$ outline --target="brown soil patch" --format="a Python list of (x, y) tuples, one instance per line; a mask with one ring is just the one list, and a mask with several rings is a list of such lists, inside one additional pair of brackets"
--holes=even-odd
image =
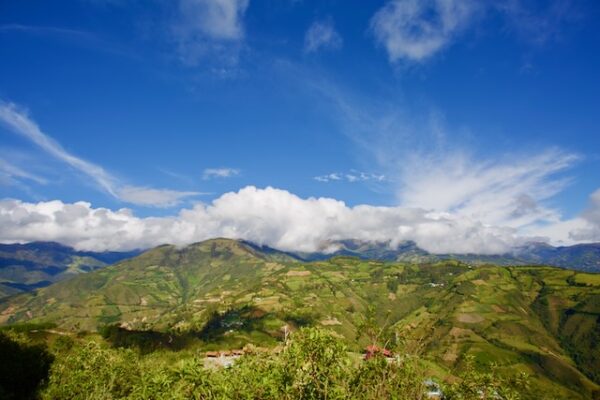
[(13, 306), (9, 306), (8, 308), (3, 311), (2, 312), (0, 315), (0, 324), (5, 323), (13, 314), (15, 310), (15, 307)]
[(493, 311), (499, 313), (506, 313), (506, 310), (503, 308), (495, 304), (493, 304), (492, 307)]
[(265, 264), (266, 269), (269, 271), (277, 271), (283, 268), (284, 268), (284, 266), (278, 263), (269, 262)]
[(458, 356), (458, 345), (455, 343), (451, 345), (443, 356), (442, 358), (444, 361), (453, 363), (457, 360)]
[(328, 319), (320, 321), (321, 325), (328, 326), (341, 325), (341, 322), (335, 318), (332, 318)]
[(484, 318), (479, 315), (475, 314), (460, 314), (456, 317), (459, 322), (468, 323), (478, 323), (484, 321)]
[(311, 273), (311, 271), (300, 271), (290, 270), (292, 271), (288, 271), (286, 275), (289, 276), (293, 277), (294, 276), (309, 276)]
[(408, 332), (413, 330), (417, 328), (418, 324), (414, 323), (410, 323), (401, 327), (402, 331), (404, 331)]
[(469, 329), (465, 329), (457, 327), (454, 327), (450, 330), (449, 335), (454, 337), (455, 338), (470, 336), (470, 334), (473, 332)]

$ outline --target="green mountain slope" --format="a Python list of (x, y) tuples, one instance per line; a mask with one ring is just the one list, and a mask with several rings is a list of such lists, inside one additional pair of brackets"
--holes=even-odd
[(464, 355), (471, 354), (482, 364), (497, 363), (503, 372), (525, 371), (533, 375), (532, 384), (549, 398), (590, 398), (599, 387), (600, 276), (546, 267), (472, 267), (457, 261), (445, 261), (429, 264), (390, 263), (347, 257), (304, 263), (277, 251), (262, 252), (256, 246), (231, 240), (216, 239), (181, 248), (161, 246), (128, 260), (36, 291), (15, 296), (0, 303), (0, 323), (35, 322), (55, 322), (62, 330), (94, 330), (109, 324), (117, 324), (127, 329), (192, 334), (209, 348), (238, 348), (249, 342), (264, 346), (277, 344), (283, 336), (284, 324), (292, 329), (304, 325), (324, 326), (336, 332), (357, 352), (369, 342), (360, 328), (373, 309), (376, 321), (408, 346), (421, 349), (424, 359), (436, 374), (446, 377), (462, 365)]
[(0, 298), (26, 291), (37, 289), (62, 280), (67, 279), (81, 273), (92, 271), (117, 261), (140, 254), (136, 251), (130, 252), (85, 252), (77, 251), (70, 247), (51, 242), (33, 242), (25, 244), (0, 244)]

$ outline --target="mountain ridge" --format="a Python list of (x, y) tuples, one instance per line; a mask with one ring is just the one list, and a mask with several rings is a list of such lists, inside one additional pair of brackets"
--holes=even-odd
[[(446, 260), (458, 260), (475, 265), (491, 264), (504, 266), (517, 265), (547, 265), (576, 270), (591, 272), (600, 272), (600, 243), (583, 244), (556, 247), (543, 243), (529, 243), (504, 254), (496, 255), (464, 254), (432, 254), (420, 248), (412, 241), (403, 242), (394, 247), (388, 242), (371, 242), (356, 240), (329, 241), (323, 248), (338, 247), (334, 252), (304, 252), (284, 251), (262, 244), (258, 244), (244, 240), (236, 240), (255, 251), (283, 261), (316, 261), (338, 256), (352, 256), (364, 259), (418, 263)], [(108, 251), (104, 252), (78, 251), (68, 246), (55, 242), (31, 242), (23, 244), (0, 244), (0, 298), (19, 293), (34, 290), (81, 273), (85, 273), (143, 253), (152, 249), (123, 252)], [(229, 240), (221, 237), (208, 240)]]
[(269, 347), (277, 346), (283, 338), (283, 326), (293, 330), (306, 325), (317, 325), (333, 331), (358, 352), (369, 340), (361, 334), (364, 318), (373, 318), (378, 325), (404, 339), (408, 345), (422, 346), (424, 360), (443, 376), (460, 364), (465, 355), (473, 355), (479, 363), (496, 362), (505, 373), (520, 371), (532, 374), (533, 384), (558, 398), (585, 399), (600, 388), (598, 368), (600, 333), (600, 275), (549, 267), (472, 265), (456, 260), (443, 260), (426, 263), (388, 262), (341, 256), (306, 263), (277, 253), (269, 254), (241, 241), (226, 239), (213, 239), (182, 247), (167, 245), (156, 247), (137, 256), (54, 284), (31, 293), (23, 293), (0, 301), (0, 325), (52, 323), (65, 332), (96, 331), (108, 327), (119, 328), (119, 336), (158, 332), (184, 336), (203, 349), (240, 348), (248, 343)]
[(76, 275), (94, 270), (124, 259), (138, 255), (141, 251), (119, 252), (102, 252), (78, 251), (68, 246), (55, 242), (31, 242), (23, 244), (0, 244), (0, 298), (18, 293), (40, 288)]
[(329, 245), (339, 247), (336, 251), (329, 253), (316, 252), (310, 253), (292, 253), (306, 261), (321, 260), (340, 255), (347, 256), (354, 256), (366, 259), (375, 259), (387, 261), (428, 262), (453, 259), (477, 265), (490, 264), (506, 266), (515, 265), (545, 265), (590, 272), (600, 272), (600, 243), (579, 244), (571, 246), (554, 246), (541, 242), (530, 242), (503, 254), (496, 254), (486, 255), (474, 253), (470, 254), (451, 253), (447, 254), (436, 254), (430, 253), (417, 246), (416, 242), (408, 241), (402, 242), (396, 247), (391, 246), (389, 242), (370, 242), (355, 240), (343, 240), (329, 243)]

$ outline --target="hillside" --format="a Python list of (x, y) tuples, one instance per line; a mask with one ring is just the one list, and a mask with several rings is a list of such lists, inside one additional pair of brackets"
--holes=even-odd
[(398, 339), (407, 348), (420, 349), (433, 374), (446, 378), (462, 363), (464, 354), (472, 354), (480, 364), (496, 363), (505, 374), (523, 370), (533, 375), (532, 385), (548, 396), (573, 399), (590, 398), (593, 391), (599, 390), (600, 276), (548, 267), (473, 267), (454, 260), (425, 264), (391, 263), (347, 257), (304, 263), (277, 251), (262, 252), (258, 247), (232, 240), (215, 239), (181, 248), (161, 246), (133, 258), (36, 291), (15, 296), (0, 303), (0, 322), (4, 324), (23, 322), (54, 322), (61, 329), (74, 331), (98, 329), (106, 325), (117, 324), (131, 332), (138, 331), (168, 332), (195, 337), (204, 348), (238, 348), (249, 342), (262, 346), (274, 346), (282, 340), (284, 324), (294, 329), (304, 325), (314, 325), (331, 329), (358, 352), (369, 342), (361, 327), (371, 315), (386, 330), (384, 337)]
[(25, 244), (0, 244), (0, 298), (11, 295), (47, 286), (52, 283), (67, 279), (81, 273), (92, 271), (126, 258), (132, 257), (140, 253), (136, 251), (128, 252), (87, 252), (77, 251), (70, 247), (51, 242), (34, 242)]

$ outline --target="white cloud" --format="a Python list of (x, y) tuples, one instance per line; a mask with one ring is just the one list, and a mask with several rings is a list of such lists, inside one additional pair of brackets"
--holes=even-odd
[(483, 16), (483, 12), (499, 14), (507, 19), (509, 28), (522, 39), (533, 44), (542, 45), (561, 36), (564, 26), (568, 24), (574, 25), (583, 18), (585, 14), (577, 3), (569, 0), (549, 0), (540, 5), (534, 2), (519, 0), (480, 1), (470, 0), (390, 0), (374, 14), (371, 20), (371, 28), (377, 42), (385, 48), (391, 62), (405, 60), (418, 62), (426, 60), (450, 45), (459, 35), (475, 21), (477, 16)]
[(386, 180), (385, 176), (380, 174), (367, 173), (365, 172), (352, 170), (348, 173), (342, 173), (336, 172), (318, 176), (314, 177), (313, 179), (319, 182), (328, 183), (334, 181), (344, 181), (352, 183), (357, 182), (362, 182), (371, 181), (382, 182)]
[(118, 191), (118, 197), (122, 200), (129, 203), (145, 206), (150, 206), (171, 207), (179, 204), (183, 198), (193, 196), (199, 195), (199, 192), (186, 191), (177, 191), (165, 189), (157, 189), (145, 187), (129, 186), (123, 186)]
[(242, 38), (244, 34), (241, 20), (249, 4), (249, 0), (180, 0), (179, 4), (181, 16), (188, 35), (201, 35), (218, 40), (238, 40)]
[[(374, 99), (358, 95), (328, 79), (308, 73), (297, 67), (293, 72), (301, 87), (308, 91), (325, 111), (324, 115), (339, 125), (340, 132), (346, 135), (355, 144), (362, 163), (370, 165), (385, 176), (384, 184), (395, 193), (399, 207), (425, 209), (432, 213), (451, 216), (456, 221), (472, 221), (488, 228), (514, 232), (515, 244), (525, 237), (560, 245), (574, 244), (578, 240), (600, 240), (599, 236), (590, 229), (593, 225), (582, 217), (566, 219), (555, 196), (567, 188), (572, 180), (568, 174), (577, 163), (579, 156), (557, 148), (550, 147), (533, 150), (517, 150), (502, 145), (502, 138), (492, 143), (493, 138), (485, 132), (474, 132), (464, 125), (457, 129), (447, 129), (442, 113), (414, 106), (398, 97)], [(321, 182), (342, 181), (344, 173), (335, 172), (313, 178)], [(535, 148), (538, 143), (520, 143), (520, 148)], [(479, 238), (477, 228), (473, 234)]]
[(315, 180), (321, 182), (327, 183), (328, 182), (334, 181), (338, 181), (342, 179), (342, 174), (338, 173), (332, 173), (328, 174), (314, 177)]
[(196, 65), (200, 60), (208, 58), (212, 60), (216, 59), (225, 65), (231, 65), (236, 63), (239, 50), (239, 44), (244, 37), (243, 17), (249, 4), (249, 0), (179, 0), (179, 15), (173, 26), (173, 33), (176, 40), (181, 61), (190, 65)]
[(471, 21), (476, 9), (476, 3), (470, 0), (391, 0), (375, 13), (371, 21), (371, 28), (378, 43), (385, 47), (391, 62), (395, 62), (399, 60), (420, 61), (427, 59), (448, 45), (461, 30)]
[(118, 199), (134, 204), (149, 206), (166, 207), (180, 203), (182, 199), (200, 193), (192, 192), (181, 192), (165, 189), (155, 189), (125, 185), (100, 166), (80, 158), (68, 152), (57, 142), (40, 130), (37, 124), (29, 117), (25, 111), (10, 103), (0, 102), (0, 121), (14, 132), (28, 139), (50, 155), (88, 176), (105, 192)]
[(216, 178), (228, 178), (240, 175), (240, 170), (233, 168), (208, 168), (203, 171), (203, 179), (206, 180)]
[(342, 46), (343, 42), (342, 38), (339, 33), (335, 30), (332, 19), (321, 21), (316, 21), (310, 26), (305, 35), (304, 50), (307, 53), (315, 52), (321, 49), (338, 49)]
[(544, 206), (543, 202), (563, 190), (569, 181), (555, 176), (571, 166), (579, 158), (575, 155), (552, 149), (536, 154), (523, 154), (515, 153), (497, 160), (477, 161), (463, 152), (440, 152), (425, 156), (416, 154), (404, 161), (400, 166), (400, 184), (398, 195), (401, 204), (410, 207), (418, 206), (427, 209), (449, 212), (498, 226), (521, 228), (538, 223), (555, 222), (560, 219), (560, 212)]
[(598, 189), (590, 196), (589, 203), (587, 208), (578, 220), (580, 223), (574, 228), (569, 231), (571, 239), (578, 241), (600, 241), (600, 189)]
[(17, 180), (21, 180), (23, 179), (35, 182), (39, 184), (47, 184), (48, 182), (46, 179), (35, 174), (26, 171), (12, 164), (7, 161), (0, 158), (0, 178), (1, 176), (0, 182), (5, 182), (9, 184), (13, 183)]
[[(413, 109), (399, 101), (373, 101), (368, 98), (356, 96), (328, 81), (306, 79), (304, 86), (313, 89), (326, 103), (328, 114), (336, 118), (341, 130), (363, 151), (361, 157), (384, 172), (385, 182), (396, 195), (399, 206), (416, 207), (466, 218), (491, 226), (512, 228), (524, 235), (565, 243), (569, 241), (569, 231), (565, 230), (568, 225), (558, 226), (563, 218), (560, 211), (551, 205), (554, 196), (567, 187), (571, 180), (564, 173), (576, 164), (579, 156), (554, 148), (541, 149), (536, 152), (495, 149), (492, 155), (471, 149), (480, 135), (465, 128), (452, 131), (446, 128), (442, 114), (438, 112), (425, 112), (421, 109)], [(324, 174), (317, 179), (324, 182), (335, 180)], [(341, 180), (343, 174), (336, 174)]]
[(140, 218), (125, 209), (114, 211), (103, 208), (94, 208), (88, 203), (82, 202), (67, 204), (60, 201), (29, 203), (13, 200), (0, 201), (0, 242), (53, 240), (68, 244), (80, 249), (94, 250), (144, 248), (164, 243), (185, 244), (214, 237), (240, 238), (286, 250), (312, 251), (320, 249), (330, 241), (351, 238), (372, 241), (390, 240), (394, 245), (406, 240), (415, 240), (419, 246), (433, 252), (467, 252), (496, 253), (505, 251), (520, 240), (513, 229), (493, 227), (465, 217), (458, 217), (449, 213), (432, 212), (417, 208), (360, 206), (348, 207), (343, 202), (329, 198), (301, 198), (287, 191), (271, 188), (260, 189), (250, 186), (237, 191), (224, 194), (209, 205), (199, 204), (190, 209), (182, 209), (176, 217)]
[(69, 153), (58, 143), (41, 131), (35, 122), (30, 119), (25, 111), (20, 109), (15, 105), (11, 103), (0, 103), (0, 121), (4, 122), (12, 131), (27, 138), (49, 154), (91, 177), (106, 191), (112, 195), (116, 196), (114, 189), (115, 182), (113, 177), (108, 174), (104, 169), (94, 164), (74, 156)]

